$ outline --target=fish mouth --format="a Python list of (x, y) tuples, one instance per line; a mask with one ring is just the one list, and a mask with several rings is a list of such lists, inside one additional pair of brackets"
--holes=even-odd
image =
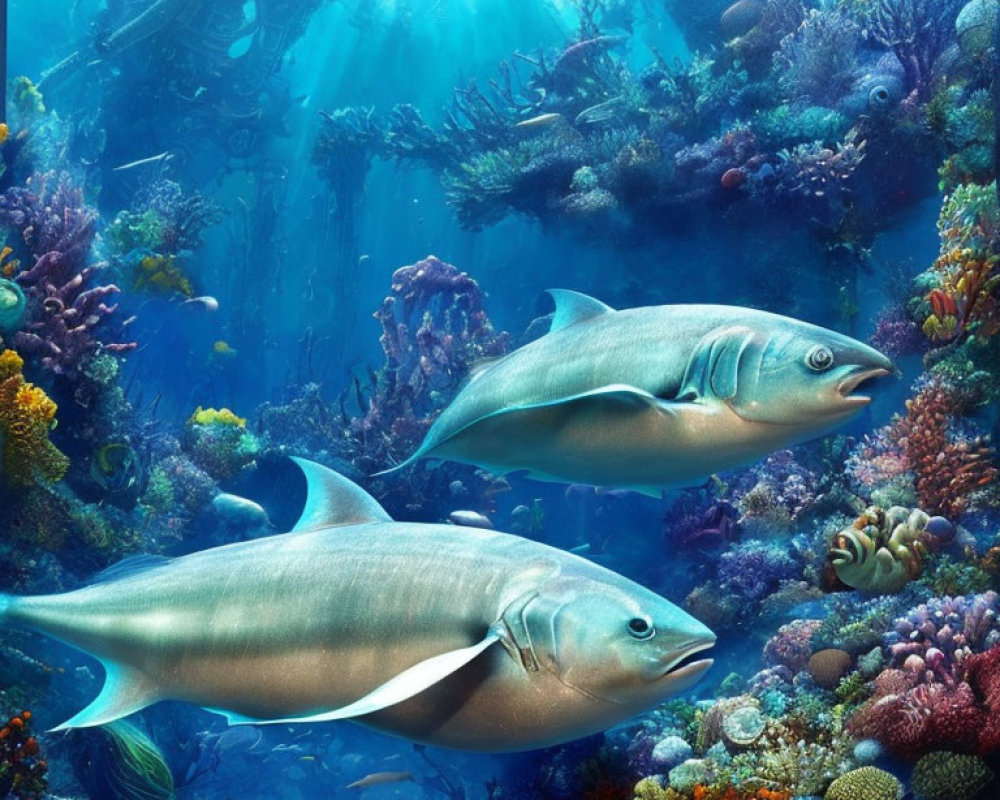
[(714, 637), (712, 640), (695, 642), (680, 650), (678, 654), (665, 663), (665, 668), (662, 677), (683, 681), (687, 684), (692, 683), (704, 672), (713, 665), (714, 659), (697, 659), (696, 655), (713, 647), (715, 643)]
[(838, 383), (836, 389), (843, 403), (851, 407), (862, 407), (872, 403), (872, 397), (865, 395), (852, 394), (856, 389), (867, 381), (890, 375), (890, 370), (882, 367), (875, 368), (862, 368), (847, 376)]

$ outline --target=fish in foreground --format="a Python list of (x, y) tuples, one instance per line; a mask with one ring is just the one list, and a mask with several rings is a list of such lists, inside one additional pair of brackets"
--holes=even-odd
[(849, 420), (870, 403), (870, 398), (854, 393), (864, 381), (889, 374), (895, 367), (885, 355), (847, 336), (794, 319), (754, 309), (716, 305), (668, 305), (615, 311), (592, 297), (566, 290), (551, 290), (556, 306), (550, 333), (499, 359), (473, 366), (468, 383), (434, 423), (416, 453), (388, 473), (427, 456), (470, 463), (500, 473), (526, 469), (533, 478), (610, 487), (624, 487), (658, 496), (663, 488), (691, 485), (718, 471), (754, 461), (768, 453), (826, 433)]
[(617, 574), (572, 554), (509, 534), (461, 526), (394, 522), (371, 496), (341, 476), (312, 462), (295, 459), (307, 477), (308, 499), (302, 518), (291, 533), (218, 547), (113, 576), (71, 593), (32, 597), (0, 596), (0, 621), (45, 632), (100, 659), (107, 673), (103, 689), (92, 703), (56, 730), (102, 725), (165, 699), (188, 701), (225, 715), (233, 723), (289, 723), (349, 719), (415, 741), (469, 750), (508, 751), (548, 746), (594, 733), (659, 704), (666, 696), (691, 687), (713, 662), (695, 657), (715, 643), (714, 633), (673, 604)]

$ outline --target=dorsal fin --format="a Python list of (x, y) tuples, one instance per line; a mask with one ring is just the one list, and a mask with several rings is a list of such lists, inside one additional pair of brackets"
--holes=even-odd
[(570, 290), (558, 289), (551, 289), (547, 292), (553, 299), (555, 303), (555, 310), (550, 329), (550, 333), (582, 321), (594, 318), (615, 311), (611, 307), (596, 299), (584, 294)]
[(375, 522), (392, 521), (390, 517), (374, 498), (348, 479), (326, 467), (305, 459), (295, 457), (291, 458), (304, 473), (307, 483), (307, 498), (305, 507), (299, 520), (292, 530), (296, 532), (318, 528)]

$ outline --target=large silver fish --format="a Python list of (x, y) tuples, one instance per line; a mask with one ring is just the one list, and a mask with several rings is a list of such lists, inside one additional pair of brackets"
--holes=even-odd
[(418, 450), (395, 470), (426, 456), (471, 463), (500, 473), (526, 469), (536, 479), (625, 487), (659, 496), (661, 488), (690, 485), (715, 472), (758, 459), (769, 452), (828, 432), (855, 416), (871, 399), (854, 392), (866, 380), (888, 374), (894, 367), (888, 357), (847, 336), (797, 320), (754, 309), (715, 305), (669, 305), (616, 311), (597, 300), (573, 291), (551, 290), (557, 306), (550, 333), (500, 359), (473, 368), (469, 382), (435, 422)]
[(310, 489), (305, 513), (293, 532), (202, 551), (68, 593), (34, 597), (0, 596), (0, 619), (44, 632), (99, 658), (106, 670), (106, 685), (92, 704), (56, 729), (101, 725), (163, 699), (185, 700), (225, 714), (233, 722), (306, 722), (347, 719), (421, 742), (472, 750), (520, 750), (550, 745), (596, 732), (658, 704), (668, 695), (690, 687), (713, 662), (692, 658), (715, 643), (712, 632), (673, 604), (617, 574), (571, 554), (512, 535), (460, 526), (393, 522), (375, 500), (340, 475), (298, 458)]

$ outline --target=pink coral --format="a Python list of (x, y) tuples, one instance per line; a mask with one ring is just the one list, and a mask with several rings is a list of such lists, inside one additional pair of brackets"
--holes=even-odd
[(784, 666), (797, 673), (805, 668), (812, 654), (811, 638), (822, 623), (818, 620), (795, 620), (780, 627), (777, 633), (768, 640), (763, 651), (765, 664), (769, 666)]

